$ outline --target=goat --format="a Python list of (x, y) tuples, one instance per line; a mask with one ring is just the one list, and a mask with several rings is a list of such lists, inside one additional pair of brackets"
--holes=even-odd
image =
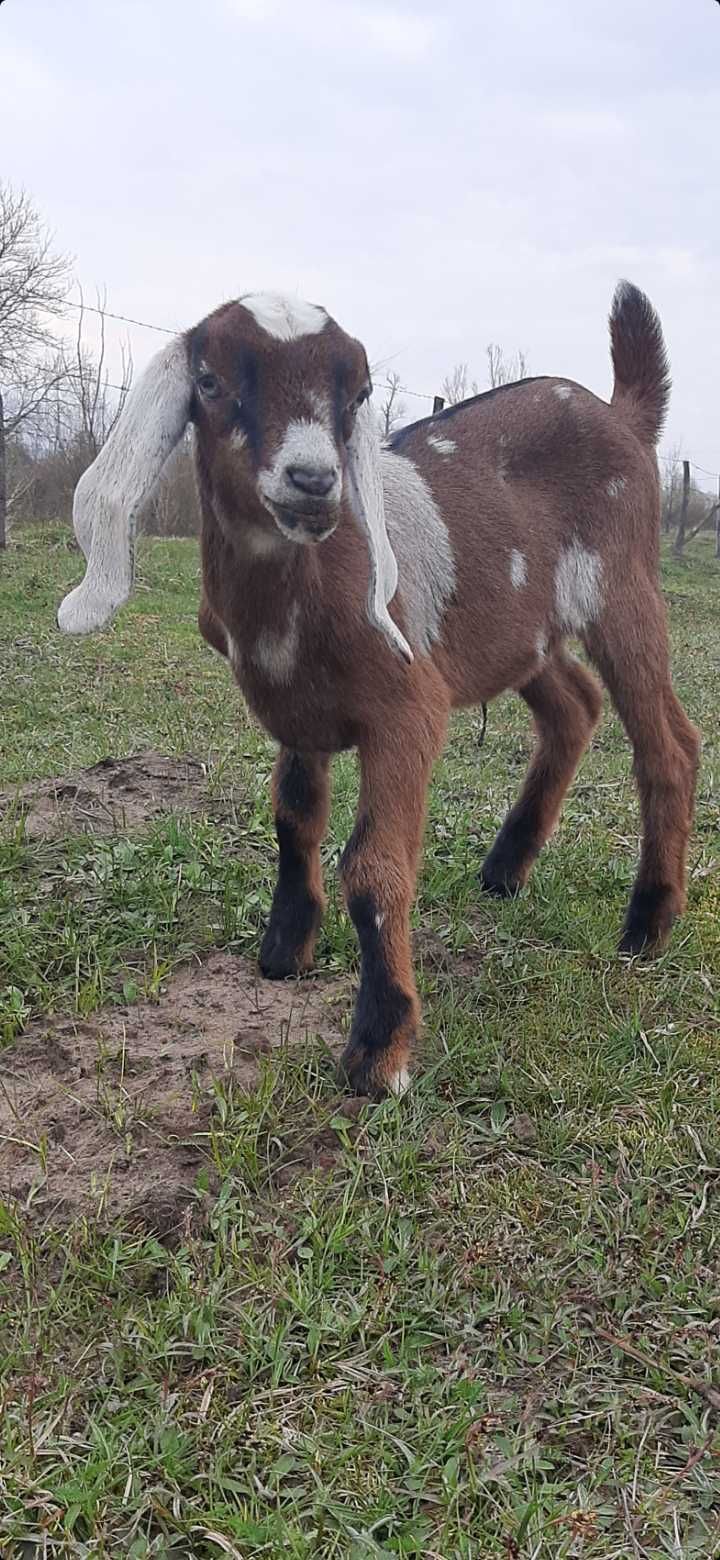
[(659, 320), (642, 292), (621, 282), (609, 316), (615, 384), (610, 405), (573, 381), (542, 376), (495, 389), (399, 430), (382, 449), (369, 399), (372, 385), (365, 350), (319, 307), (264, 293), (225, 304), (158, 353), (131, 394), (113, 434), (77, 487), (73, 523), (88, 564), (84, 580), (59, 607), (59, 626), (75, 634), (101, 626), (130, 594), (135, 521), (169, 454), (190, 421), (202, 518), (200, 632), (229, 662), (251, 710), (280, 745), (272, 789), (280, 867), (259, 963), (267, 978), (292, 977), (310, 968), (325, 903), (319, 849), (328, 819), (330, 755), (356, 747), (361, 773), (358, 816), (340, 866), (347, 906), (361, 945), (361, 977), (342, 1074), (359, 1093), (403, 1092), (420, 1013), (411, 960), (409, 925), (432, 765), (443, 747), (451, 708), (489, 702), (505, 689), (517, 690), (534, 716), (537, 744), (524, 785), (480, 871), (481, 886), (494, 895), (515, 894), (525, 883), (600, 716), (603, 695), (592, 673), (565, 651), (566, 638), (578, 637), (608, 688), (632, 744), (643, 822), (641, 858), (620, 947), (629, 956), (662, 945), (684, 904), (686, 855), (700, 742), (670, 683), (665, 610), (658, 585), (659, 493), (655, 448), (670, 392), (669, 368)]

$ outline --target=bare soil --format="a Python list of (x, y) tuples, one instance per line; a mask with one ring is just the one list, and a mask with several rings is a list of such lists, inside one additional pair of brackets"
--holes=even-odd
[[(119, 1216), (165, 1239), (193, 1218), (198, 1205), (194, 1189), (200, 1168), (208, 1163), (208, 1138), (216, 1102), (214, 1086), (220, 1079), (248, 1092), (257, 1086), (263, 1054), (320, 1033), (333, 1051), (341, 1049), (340, 1023), (350, 1000), (348, 981), (320, 975), (296, 982), (271, 983), (259, 980), (253, 961), (217, 952), (203, 962), (182, 967), (170, 977), (159, 1000), (101, 1012), (86, 1021), (64, 1017), (37, 1022), (0, 1055), (0, 1198), (20, 1203), (44, 1223), (66, 1225), (82, 1214), (108, 1221)], [(321, 1163), (324, 1144), (317, 1143)]]
[(121, 758), (107, 757), (89, 768), (12, 789), (0, 790), (0, 817), (16, 808), (24, 816), (26, 836), (31, 839), (49, 838), (80, 832), (108, 835), (132, 829), (169, 812), (192, 812), (208, 805), (206, 765), (189, 756), (178, 759), (150, 751)]

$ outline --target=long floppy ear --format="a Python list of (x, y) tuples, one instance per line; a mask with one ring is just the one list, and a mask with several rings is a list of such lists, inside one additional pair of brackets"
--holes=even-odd
[(380, 438), (368, 400), (358, 410), (352, 435), (348, 443), (348, 470), (351, 500), (354, 514), (365, 533), (370, 557), (370, 582), (367, 609), (369, 620), (384, 634), (392, 648), (410, 663), (414, 653), (387, 610), (397, 588), (398, 578), (397, 562), (387, 534), (380, 457)]
[(56, 618), (62, 632), (77, 634), (93, 631), (105, 625), (130, 594), (134, 575), (134, 542), (138, 514), (150, 496), (167, 459), (181, 437), (189, 419), (192, 384), (184, 339), (180, 336), (156, 354), (131, 392), (118, 422), (92, 465), (85, 471), (76, 488), (73, 507), (73, 522), (76, 535), (88, 563), (84, 580), (62, 601)]

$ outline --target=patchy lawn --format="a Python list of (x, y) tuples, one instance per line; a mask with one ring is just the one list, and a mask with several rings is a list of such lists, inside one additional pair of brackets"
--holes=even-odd
[(699, 543), (686, 564), (665, 564), (677, 688), (705, 741), (688, 915), (657, 964), (628, 967), (613, 952), (637, 854), (637, 813), (626, 741), (609, 710), (527, 894), (507, 905), (480, 897), (475, 873), (525, 770), (532, 736), (517, 698), (492, 705), (484, 746), (475, 714), (457, 718), (433, 791), (414, 935), (427, 1021), (411, 1096), (372, 1107), (339, 1096), (331, 1069), (347, 1025), (357, 954), (332, 873), (354, 817), (355, 762), (339, 760), (326, 854), (331, 901), (314, 978), (279, 990), (256, 980), (253, 959), (273, 884), (274, 842), (267, 792), (273, 747), (247, 719), (227, 671), (196, 634), (197, 548), (188, 541), (144, 544), (139, 592), (109, 633), (83, 641), (59, 638), (53, 610), (81, 567), (65, 531), (23, 532), (0, 562), (0, 786), (0, 1352), (0, 1552), (14, 1555), (367, 1557), (372, 1556), (618, 1560), (720, 1556), (720, 1089), (720, 568)]

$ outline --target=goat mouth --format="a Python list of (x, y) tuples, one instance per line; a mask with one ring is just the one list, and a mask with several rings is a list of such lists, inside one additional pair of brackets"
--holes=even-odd
[(272, 509), (273, 517), (279, 530), (287, 538), (299, 544), (308, 543), (313, 544), (326, 540), (335, 531), (339, 517), (335, 514), (328, 515), (327, 510), (303, 510), (282, 505), (274, 504)]

